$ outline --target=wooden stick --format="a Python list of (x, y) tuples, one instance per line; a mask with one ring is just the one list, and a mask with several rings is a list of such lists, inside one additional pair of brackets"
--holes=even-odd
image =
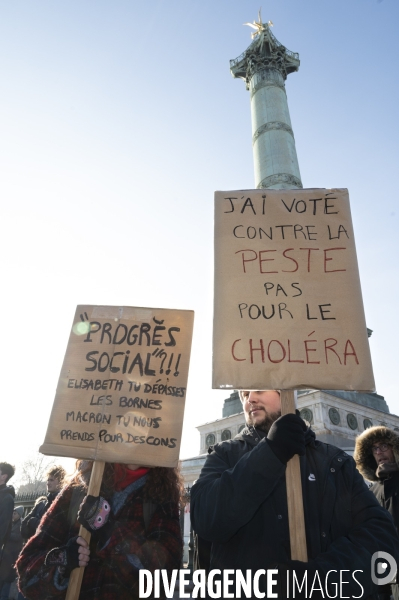
[[(87, 494), (88, 495), (98, 496), (100, 491), (103, 475), (105, 465), (105, 461), (94, 461), (89, 484)], [(80, 593), (81, 586), (84, 573), (84, 567), (78, 567), (71, 572), (69, 583), (65, 600), (78, 600)], [(91, 535), (81, 524), (79, 532), (79, 536), (83, 537), (89, 544), (90, 542)]]
[[(286, 482), (288, 509), (291, 553), (291, 560), (308, 561), (306, 541), (306, 536), (303, 503), (302, 487), (299, 455), (295, 454), (287, 463), (286, 476)], [(296, 412), (296, 392), (293, 390), (281, 390), (281, 411), (282, 415)]]

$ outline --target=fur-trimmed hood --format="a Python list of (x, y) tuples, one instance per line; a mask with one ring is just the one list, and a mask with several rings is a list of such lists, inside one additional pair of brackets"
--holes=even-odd
[(392, 447), (396, 463), (399, 468), (399, 435), (392, 430), (384, 426), (374, 426), (366, 430), (357, 437), (354, 454), (354, 458), (358, 469), (363, 476), (367, 480), (375, 482), (379, 481), (376, 475), (377, 464), (372, 453), (372, 446), (382, 440), (386, 440)]

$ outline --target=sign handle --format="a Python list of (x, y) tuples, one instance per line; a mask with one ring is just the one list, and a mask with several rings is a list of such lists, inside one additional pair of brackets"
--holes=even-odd
[[(99, 496), (103, 475), (105, 465), (105, 461), (100, 461), (94, 460), (87, 495)], [(81, 586), (84, 573), (84, 567), (78, 567), (71, 572), (69, 583), (65, 600), (78, 600), (80, 593)], [(83, 537), (89, 544), (90, 542), (91, 534), (81, 524), (79, 532), (79, 536)]]
[[(308, 562), (305, 525), (303, 503), (302, 487), (299, 455), (295, 454), (287, 463), (286, 476), (286, 483), (290, 537), (291, 555), (291, 560), (299, 560), (304, 562)], [(296, 412), (296, 394), (295, 390), (281, 390), (281, 411), (282, 415)]]

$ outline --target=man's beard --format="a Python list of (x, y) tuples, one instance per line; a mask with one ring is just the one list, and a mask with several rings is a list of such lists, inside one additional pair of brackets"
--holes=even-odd
[(267, 435), (272, 425), (281, 415), (281, 410), (273, 413), (269, 413), (265, 411), (265, 415), (263, 419), (259, 423), (259, 420), (256, 425), (251, 414), (246, 414), (246, 422), (248, 426), (252, 426), (258, 429), (264, 431)]

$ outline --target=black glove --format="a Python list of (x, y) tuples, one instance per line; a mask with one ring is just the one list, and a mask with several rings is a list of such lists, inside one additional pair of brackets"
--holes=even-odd
[(296, 454), (305, 455), (305, 433), (307, 427), (303, 420), (296, 414), (287, 414), (278, 418), (272, 425), (267, 436), (267, 440), (273, 452), (284, 465)]
[(65, 575), (69, 573), (75, 568), (79, 567), (79, 551), (81, 547), (77, 542), (77, 536), (70, 539), (65, 546), (60, 547), (50, 550), (46, 556), (44, 564), (49, 567), (54, 566), (59, 568), (61, 573)]

